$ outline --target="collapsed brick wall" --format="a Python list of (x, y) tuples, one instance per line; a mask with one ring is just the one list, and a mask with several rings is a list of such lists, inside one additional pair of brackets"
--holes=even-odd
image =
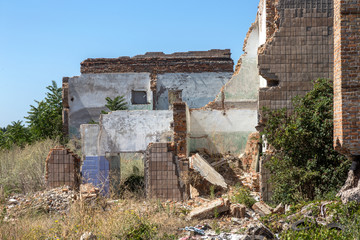
[(80, 158), (75, 154), (68, 149), (67, 149), (62, 146), (58, 146), (50, 150), (46, 160), (46, 170), (45, 179), (48, 187), (53, 188), (66, 185), (71, 187), (75, 189), (79, 189), (80, 179)]
[(233, 72), (233, 61), (231, 58), (231, 54), (229, 49), (224, 50), (194, 51), (190, 52), (167, 54), (160, 52), (147, 53), (144, 55), (140, 55), (132, 57), (108, 58), (87, 59), (81, 63), (81, 74), (90, 73), (118, 73), (137, 72), (164, 73), (187, 72), (193, 73), (210, 72)]
[(360, 50), (360, 0), (335, 0), (334, 15), (335, 19), (334, 24), (334, 43), (335, 47), (334, 58), (334, 144), (336, 149), (341, 152), (348, 155), (360, 155), (360, 60), (359, 56)]
[(170, 199), (175, 200), (183, 200), (188, 198), (187, 188), (184, 177), (188, 171), (188, 161), (179, 161), (175, 153), (174, 145), (170, 143), (150, 143), (146, 152), (145, 169), (145, 174), (146, 196), (149, 198)]
[(175, 102), (173, 105), (173, 109), (174, 129), (174, 140), (176, 147), (176, 152), (178, 157), (181, 158), (186, 158), (188, 155), (188, 135), (187, 110), (188, 112), (187, 106), (185, 102)]
[(268, 37), (267, 42), (259, 51), (258, 59), (259, 73), (266, 79), (268, 84), (268, 88), (261, 88), (259, 92), (259, 109), (266, 107), (273, 109), (277, 109), (285, 107), (292, 109), (291, 99), (297, 95), (304, 96), (312, 87), (311, 81), (320, 78), (333, 78), (333, 0), (304, 0), (284, 1), (286, 0), (271, 1), (267, 0), (267, 15), (267, 33)]

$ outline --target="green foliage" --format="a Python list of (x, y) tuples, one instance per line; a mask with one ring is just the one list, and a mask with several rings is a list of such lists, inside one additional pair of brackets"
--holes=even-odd
[(312, 228), (302, 231), (296, 231), (290, 230), (285, 232), (281, 234), (281, 239), (288, 240), (314, 240), (312, 239), (321, 240), (345, 240), (350, 239), (341, 232), (337, 230), (330, 230), (325, 227), (312, 227)]
[(129, 227), (128, 229), (125, 229), (125, 233), (121, 236), (116, 236), (120, 239), (139, 240), (152, 240), (157, 234), (157, 227), (156, 225), (151, 223), (144, 218), (134, 213), (133, 213), (130, 220), (132, 223)]
[(243, 187), (239, 187), (234, 195), (232, 199), (232, 202), (243, 204), (250, 208), (251, 208), (254, 203), (256, 203), (256, 200), (250, 195), (250, 191), (247, 189)]
[(52, 85), (45, 87), (48, 91), (44, 100), (40, 101), (35, 101), (38, 106), (30, 105), (31, 109), (28, 113), (29, 115), (25, 117), (28, 121), (30, 131), (34, 140), (37, 140), (49, 138), (54, 139), (62, 136), (62, 87), (58, 88), (56, 82), (52, 80)]
[[(124, 98), (124, 94), (123, 96), (118, 96), (113, 99), (109, 98), (111, 97), (106, 97), (107, 104), (105, 106), (111, 111), (123, 110), (127, 110), (128, 109), (127, 104)], [(109, 112), (103, 111), (101, 111), (102, 114), (106, 114)]]
[(267, 120), (263, 134), (265, 134), (269, 144), (275, 148), (276, 152), (271, 158), (267, 166), (273, 174), (271, 180), (274, 186), (274, 190), (273, 200), (277, 202), (289, 203), (301, 200), (306, 200), (325, 195), (329, 192), (338, 190), (345, 181), (350, 162), (343, 156), (333, 150), (333, 92), (332, 81), (325, 79), (318, 79), (314, 84), (314, 88), (302, 98), (296, 96), (293, 100), (294, 112), (288, 115), (286, 109), (274, 111), (264, 109), (265, 117)]
[(8, 125), (5, 132), (0, 131), (0, 148), (9, 149), (13, 147), (14, 145), (22, 147), (31, 142), (32, 138), (29, 129), (25, 127), (22, 123), (22, 121), (14, 121), (9, 125)]

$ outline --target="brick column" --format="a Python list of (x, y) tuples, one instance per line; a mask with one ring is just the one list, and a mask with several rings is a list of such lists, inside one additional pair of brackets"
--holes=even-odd
[(360, 0), (335, 0), (334, 3), (334, 148), (340, 152), (349, 156), (353, 156), (360, 155), (360, 59), (359, 55), (360, 51)]

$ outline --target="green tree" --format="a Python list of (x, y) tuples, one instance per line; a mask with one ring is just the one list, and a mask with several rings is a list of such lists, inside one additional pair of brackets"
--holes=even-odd
[(22, 121), (14, 121), (9, 125), (7, 126), (6, 131), (5, 133), (1, 131), (0, 134), (0, 143), (2, 148), (5, 148), (10, 149), (13, 145), (17, 145), (21, 147), (23, 147), (27, 144), (31, 143), (32, 139), (31, 133), (30, 133), (29, 129), (25, 127), (22, 123)]
[(271, 158), (267, 165), (272, 173), (271, 181), (274, 186), (274, 192), (273, 199), (277, 202), (293, 202), (300, 199), (308, 200), (323, 196), (331, 191), (337, 191), (345, 181), (349, 167), (349, 161), (343, 156), (334, 151), (333, 146), (333, 90), (332, 81), (325, 79), (319, 79), (314, 82), (314, 88), (303, 97), (297, 97), (293, 99), (294, 112), (290, 114), (284, 109), (273, 111), (264, 109), (265, 117), (267, 120), (265, 128), (263, 132), (269, 144), (276, 149), (275, 153)]
[(52, 85), (45, 87), (48, 91), (44, 100), (40, 101), (35, 101), (38, 106), (30, 105), (31, 109), (28, 113), (29, 115), (25, 117), (28, 121), (30, 131), (33, 136), (34, 140), (38, 140), (48, 138), (54, 139), (63, 136), (62, 133), (62, 87), (58, 88), (56, 82), (52, 80)]
[[(128, 109), (126, 99), (125, 101), (124, 96), (118, 96), (113, 99), (109, 98), (111, 97), (106, 97), (107, 104), (105, 106), (111, 111), (123, 110), (127, 110)], [(102, 114), (106, 114), (109, 112), (103, 111), (101, 111)]]

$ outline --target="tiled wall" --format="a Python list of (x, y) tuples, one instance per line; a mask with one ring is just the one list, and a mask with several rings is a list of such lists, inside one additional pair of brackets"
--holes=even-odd
[(57, 187), (65, 185), (72, 187), (76, 189), (79, 187), (79, 178), (80, 158), (69, 150), (63, 147), (55, 147), (57, 148), (51, 149), (46, 160), (46, 176), (45, 176), (48, 187)]
[(146, 189), (146, 193), (147, 197), (151, 198), (168, 199), (179, 200), (187, 198), (186, 187), (182, 176), (187, 172), (188, 168), (188, 162), (184, 161), (178, 161), (178, 158), (174, 154), (174, 147), (169, 143), (153, 143), (149, 145), (146, 155), (145, 175)]
[(82, 171), (83, 181), (87, 183), (92, 183), (92, 184), (100, 189), (102, 193), (107, 194), (109, 191), (109, 163), (105, 156), (86, 156), (83, 163), (81, 173)]

